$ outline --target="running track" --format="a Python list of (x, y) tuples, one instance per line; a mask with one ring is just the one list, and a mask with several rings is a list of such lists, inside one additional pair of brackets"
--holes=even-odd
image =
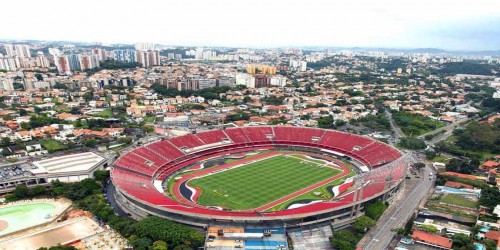
[[(270, 157), (276, 155), (280, 155), (284, 152), (273, 151), (252, 157), (251, 158), (233, 162), (216, 167), (212, 167), (205, 170), (199, 171), (195, 173), (185, 175), (175, 183), (173, 187), (175, 196), (178, 200), (188, 204), (193, 205), (199, 207), (205, 207), (198, 204), (196, 204), (185, 198), (180, 192), (180, 186), (183, 182), (191, 179), (209, 174), (214, 171), (231, 168), (237, 166), (251, 162), (257, 160)], [(349, 168), (342, 162), (336, 159), (324, 156), (322, 157), (336, 163), (342, 168), (342, 173), (317, 183), (274, 201), (273, 201), (258, 208), (247, 211), (252, 211), (263, 212), (273, 207), (297, 197), (327, 184), (343, 177), (349, 174)], [(301, 152), (290, 152), (294, 154), (315, 156), (312, 154)], [(195, 198), (199, 196), (199, 194), (195, 194)], [(201, 190), (195, 189), (199, 192)]]

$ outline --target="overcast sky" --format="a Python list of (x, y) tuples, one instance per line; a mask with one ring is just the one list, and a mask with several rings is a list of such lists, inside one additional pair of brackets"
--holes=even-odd
[(473, 50), (500, 49), (500, 0), (415, 0), (411, 1), (375, 0), (244, 0), (93, 0), (14, 0), (1, 2), (1, 14), (0, 39), (32, 39), (78, 41), (112, 43), (152, 42), (170, 45), (193, 45), (249, 47), (340, 46), (344, 47), (359, 46), (363, 47), (424, 48), (429, 47), (456, 50)]

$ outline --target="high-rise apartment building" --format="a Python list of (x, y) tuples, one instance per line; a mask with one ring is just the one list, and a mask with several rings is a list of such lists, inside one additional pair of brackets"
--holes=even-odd
[(272, 66), (264, 65), (247, 65), (247, 73), (252, 74), (265, 74), (272, 75), (276, 74), (276, 67)]
[(5, 48), (7, 57), (11, 57), (15, 56), (15, 52), (14, 47), (12, 44), (5, 44), (4, 47)]
[(133, 63), (137, 62), (136, 55), (136, 51), (132, 50), (114, 50), (113, 53), (113, 59), (116, 61), (122, 62)]
[(78, 70), (82, 69), (81, 68), (79, 57), (79, 55), (77, 54), (71, 54), (67, 56), (69, 65), (71, 71)]
[(55, 64), (58, 70), (58, 72), (62, 74), (71, 72), (68, 56), (64, 55), (60, 55), (54, 57)]
[(137, 56), (136, 54), (137, 62), (139, 63), (144, 67), (149, 67), (153, 66), (160, 65), (160, 61), (159, 52), (157, 51), (137, 51)]
[(0, 57), (0, 70), (13, 71), (17, 70), (18, 68), (19, 63), (16, 63), (16, 58), (18, 62), (18, 60), (17, 58), (11, 57)]
[(92, 48), (92, 53), (96, 55), (97, 55), (99, 61), (102, 62), (106, 60), (107, 58), (107, 54), (105, 49), (99, 48), (94, 48), (93, 50)]
[(79, 61), (81, 70), (85, 70), (99, 67), (100, 66), (99, 63), (98, 56), (93, 54), (94, 55), (79, 55)]
[(136, 50), (145, 51), (151, 50), (155, 50), (155, 46), (154, 43), (147, 43), (139, 42), (135, 44), (135, 46)]
[(36, 67), (40, 67), (45, 68), (50, 67), (50, 62), (47, 57), (45, 57), (43, 52), (42, 51), (38, 51), (35, 59), (35, 63)]
[(19, 45), (15, 45), (15, 52), (17, 57), (24, 58), (29, 58), (31, 57), (29, 45), (23, 45), (17, 44)]

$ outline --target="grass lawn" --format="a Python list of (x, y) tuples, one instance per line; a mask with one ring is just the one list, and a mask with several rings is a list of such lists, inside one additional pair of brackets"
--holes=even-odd
[(469, 196), (465, 196), (456, 194), (448, 194), (442, 198), (441, 201), (445, 203), (466, 207), (473, 208), (477, 208), (478, 204), (478, 203), (475, 198)]
[(40, 142), (43, 147), (45, 148), (50, 152), (54, 152), (56, 151), (65, 149), (65, 146), (60, 143), (59, 141), (51, 139), (47, 140), (44, 140)]
[(144, 122), (147, 123), (154, 123), (155, 121), (155, 117), (153, 116), (147, 116), (144, 118)]
[[(350, 173), (350, 174), (339, 179), (329, 183), (314, 190), (305, 194), (301, 195), (267, 210), (268, 212), (284, 210), (285, 209), (291, 204), (297, 201), (304, 200), (324, 200), (332, 198), (331, 194), (328, 190), (327, 191), (328, 187), (339, 185), (345, 182), (346, 179), (350, 177), (355, 175), (355, 173)], [(317, 192), (321, 193), (320, 195), (316, 195), (313, 193)]]
[(219, 206), (234, 210), (243, 210), (256, 208), (295, 192), (335, 175), (339, 174), (342, 171), (325, 167), (321, 167), (317, 164), (312, 162), (304, 163), (303, 160), (291, 157), (285, 157), (280, 155), (222, 172), (189, 181), (189, 185), (200, 188), (202, 191), (198, 199), (197, 203), (207, 206)]
[(430, 160), (434, 162), (435, 162), (448, 163), (450, 159), (449, 158), (442, 155), (439, 155), (435, 156), (435, 157)]
[(102, 110), (101, 112), (95, 114), (95, 116), (107, 118), (110, 118), (114, 116), (111, 110), (109, 109), (104, 109), (106, 110)]
[(54, 109), (56, 110), (54, 111), (61, 112), (69, 112), (71, 111), (71, 107), (70, 109), (67, 105), (62, 104), (64, 105), (56, 105)]

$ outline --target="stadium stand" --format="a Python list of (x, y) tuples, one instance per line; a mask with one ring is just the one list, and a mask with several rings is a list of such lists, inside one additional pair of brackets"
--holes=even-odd
[[(364, 137), (336, 131), (309, 128), (287, 127), (265, 127), (243, 127), (201, 132), (195, 135), (188, 135), (157, 142), (135, 149), (119, 158), (112, 170), (112, 179), (119, 193), (126, 199), (134, 203), (141, 202), (141, 207), (153, 205), (156, 212), (159, 208), (169, 218), (174, 219), (178, 216), (182, 216), (182, 222), (190, 223), (189, 217), (193, 217), (193, 224), (199, 225), (198, 221), (210, 221), (214, 219), (249, 221), (274, 220), (293, 220), (316, 214), (334, 214), (336, 210), (343, 211), (360, 201), (367, 202), (371, 199), (379, 197), (383, 194), (397, 189), (406, 174), (407, 163), (401, 152), (383, 143)], [(350, 181), (335, 187), (338, 193), (334, 199), (286, 210), (271, 212), (241, 211), (227, 211), (204, 207), (193, 203), (188, 204), (179, 202), (163, 194), (154, 187), (153, 180), (164, 180), (178, 170), (198, 164), (202, 160), (234, 153), (258, 150), (268, 150), (276, 147), (290, 145), (311, 147), (336, 151), (358, 160), (369, 166), (371, 171), (356, 177), (356, 181)], [(191, 148), (219, 142), (228, 137), (233, 143), (229, 143), (196, 151), (182, 151), (181, 148)]]
[(221, 142), (224, 140), (222, 139), (228, 139), (228, 137), (220, 130), (213, 130), (211, 131), (200, 133), (196, 135), (200, 140), (206, 144), (211, 144)]

